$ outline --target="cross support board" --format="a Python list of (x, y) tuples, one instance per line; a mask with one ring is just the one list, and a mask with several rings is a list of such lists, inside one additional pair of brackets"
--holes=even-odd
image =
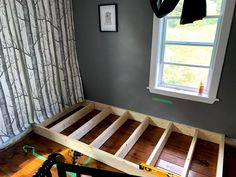
[[(60, 113), (52, 118), (40, 124), (41, 125), (34, 124), (33, 127), (34, 132), (53, 141), (80, 152), (97, 160), (124, 172), (129, 174), (148, 177), (154, 177), (154, 175), (145, 172), (139, 169), (139, 165), (126, 160), (124, 158), (134, 145), (149, 125), (153, 125), (165, 129), (165, 130), (153, 151), (146, 162), (149, 165), (154, 165), (158, 159), (172, 131), (173, 132), (178, 132), (192, 137), (192, 141), (187, 156), (183, 170), (182, 177), (188, 176), (189, 169), (196, 144), (198, 138), (200, 139), (215, 143), (219, 145), (218, 160), (217, 162), (216, 177), (222, 177), (223, 175), (224, 142), (224, 135), (193, 127), (177, 123), (151, 116), (119, 108), (104, 104), (87, 100), (70, 108), (65, 109), (64, 113)], [(140, 124), (126, 141), (114, 155), (111, 154), (99, 149), (125, 122), (128, 118), (140, 122)], [(120, 117), (104, 131), (89, 145), (82, 142), (77, 139), (82, 137), (100, 122), (110, 114), (114, 114)], [(94, 109), (96, 109), (102, 112), (83, 125), (82, 128), (78, 129), (71, 134), (77, 135), (75, 136), (66, 136), (60, 133), (63, 130), (71, 125)], [(44, 128), (80, 106), (83, 106), (83, 108), (69, 116), (57, 124), (50, 128)]]

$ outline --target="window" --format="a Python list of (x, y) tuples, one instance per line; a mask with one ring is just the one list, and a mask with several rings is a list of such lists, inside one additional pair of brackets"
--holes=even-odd
[[(225, 53), (235, 4), (235, 0), (207, 0), (207, 16), (202, 20), (196, 21), (192, 24), (182, 25), (179, 24), (183, 1), (182, 0), (172, 12), (167, 16), (159, 20), (154, 14), (153, 27), (152, 52), (149, 88), (150, 92), (179, 98), (208, 103), (213, 103), (218, 100), (216, 97)], [(200, 85), (203, 85), (203, 92), (199, 94), (199, 89)]]

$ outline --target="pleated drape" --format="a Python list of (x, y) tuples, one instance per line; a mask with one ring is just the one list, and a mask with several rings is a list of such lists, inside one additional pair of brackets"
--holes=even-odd
[(71, 0), (0, 0), (0, 148), (17, 135), (22, 133), (28, 129), (32, 123), (38, 123), (61, 111), (66, 107), (83, 100), (83, 96), (82, 85), (76, 51), (73, 20), (72, 5)]

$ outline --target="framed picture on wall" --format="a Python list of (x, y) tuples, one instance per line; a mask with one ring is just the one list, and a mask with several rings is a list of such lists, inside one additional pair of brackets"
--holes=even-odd
[(117, 10), (117, 4), (100, 4), (99, 6), (98, 4), (99, 16), (99, 21), (100, 31), (103, 32), (116, 32), (118, 31), (118, 27)]

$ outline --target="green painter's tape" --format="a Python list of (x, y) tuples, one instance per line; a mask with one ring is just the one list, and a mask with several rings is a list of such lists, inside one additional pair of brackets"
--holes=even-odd
[(88, 165), (92, 158), (90, 157), (81, 165), (85, 167)]
[(26, 154), (28, 151), (28, 149), (32, 149), (32, 154), (36, 157), (43, 161), (47, 160), (46, 159), (46, 158), (42, 156), (35, 152), (35, 148), (31, 146), (27, 145), (25, 145), (23, 146), (23, 150)]
[[(42, 156), (35, 152), (35, 147), (27, 145), (25, 145), (23, 146), (23, 150), (26, 154), (28, 151), (28, 149), (32, 149), (32, 154), (39, 159), (43, 161), (47, 160), (46, 159), (46, 158)], [(76, 177), (77, 176), (76, 173), (69, 172), (65, 172), (72, 177)], [(56, 165), (52, 165), (55, 167), (56, 169)]]
[(77, 174), (75, 173), (70, 172), (66, 172), (66, 174), (70, 175), (72, 177), (77, 177)]
[(157, 101), (164, 104), (173, 104), (173, 102), (169, 100), (159, 98), (155, 97), (152, 97), (153, 102), (154, 101)]

